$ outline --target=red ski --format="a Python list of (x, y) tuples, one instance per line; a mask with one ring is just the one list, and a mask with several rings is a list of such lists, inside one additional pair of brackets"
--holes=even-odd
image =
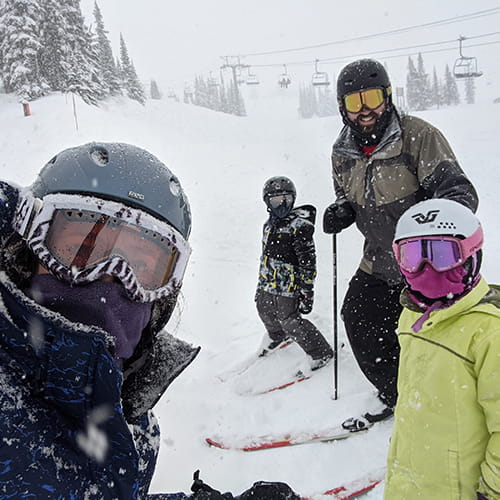
[(326, 496), (333, 500), (347, 500), (356, 498), (366, 493), (374, 488), (383, 481), (385, 473), (385, 469), (380, 470), (358, 479), (327, 491), (310, 496), (301, 497), (301, 500), (312, 500)]
[(210, 445), (225, 450), (255, 451), (282, 447), (291, 446), (321, 442), (335, 441), (347, 438), (357, 434), (364, 433), (365, 431), (352, 432), (344, 429), (340, 426), (326, 430), (320, 433), (304, 433), (295, 435), (287, 434), (282, 437), (276, 438), (268, 436), (250, 439), (244, 444), (234, 444), (228, 443), (221, 439), (217, 438), (206, 438), (205, 441)]

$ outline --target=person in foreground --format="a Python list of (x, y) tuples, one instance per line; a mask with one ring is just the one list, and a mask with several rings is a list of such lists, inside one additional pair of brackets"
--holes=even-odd
[[(0, 436), (0, 498), (33, 498), (138, 499), (149, 498), (148, 489), (154, 472), (159, 445), (159, 428), (151, 409), (171, 383), (192, 361), (200, 350), (168, 334), (164, 328), (173, 312), (190, 252), (188, 238), (192, 224), (188, 201), (176, 177), (161, 161), (142, 149), (122, 143), (91, 143), (61, 151), (46, 164), (32, 185), (23, 189), (6, 182), (0, 182)], [(183, 493), (162, 495), (156, 498), (175, 499), (189, 498)], [(205, 498), (199, 483), (193, 498)]]
[(350, 63), (341, 70), (337, 83), (337, 98), (344, 125), (332, 148), (332, 170), (336, 200), (324, 213), (323, 226), (325, 233), (338, 233), (355, 223), (364, 237), (363, 255), (358, 269), (349, 284), (341, 310), (347, 336), (355, 358), (363, 374), (376, 388), (380, 402), (361, 416), (348, 419), (343, 427), (354, 431), (366, 428), (375, 422), (391, 416), (397, 397), (397, 376), (399, 353), (396, 329), (401, 309), (398, 298), (403, 284), (391, 247), (395, 226), (403, 212), (417, 202), (431, 198), (453, 199), (475, 211), (478, 204), (477, 192), (462, 170), (447, 140), (438, 129), (418, 117), (400, 114), (393, 103), (391, 82), (383, 64), (371, 59), (362, 59)]
[(313, 307), (314, 285), (316, 274), (316, 256), (313, 236), (316, 210), (311, 204), (294, 208), (296, 196), (296, 187), (289, 178), (282, 176), (275, 176), (264, 182), (263, 197), (269, 216), (263, 227), (262, 251), (257, 289), (255, 300), (259, 315), (267, 330), (260, 355), (265, 355), (275, 350), (286, 341), (290, 339), (296, 342), (308, 356), (311, 370), (316, 370), (326, 365), (334, 357), (332, 348), (314, 324), (301, 316), (311, 312)]
[(417, 204), (404, 213), (397, 224), (393, 245), (396, 258), (406, 286), (400, 297), (404, 308), (399, 321), (398, 336), (401, 348), (398, 381), (398, 400), (395, 410), (395, 420), (390, 445), (384, 495), (385, 500), (447, 499), (500, 499), (500, 287), (487, 284), (480, 274), (483, 239), (483, 233), (479, 220), (469, 209), (451, 200), (430, 199)]

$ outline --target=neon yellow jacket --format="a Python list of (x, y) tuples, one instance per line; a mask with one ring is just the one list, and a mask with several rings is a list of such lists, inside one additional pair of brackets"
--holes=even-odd
[[(398, 401), (395, 412), (395, 422), (389, 450), (384, 500), (475, 500), (477, 490), (491, 500), (500, 500), (500, 289), (491, 287), (482, 279), (473, 290), (451, 306), (431, 312), (428, 318), (421, 312), (413, 311), (405, 307), (399, 321), (399, 339), (401, 350), (398, 384)], [(414, 324), (417, 320), (423, 321), (420, 331)]]

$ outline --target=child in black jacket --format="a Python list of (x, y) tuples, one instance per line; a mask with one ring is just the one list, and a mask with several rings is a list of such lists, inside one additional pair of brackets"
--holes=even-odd
[(311, 358), (311, 369), (315, 370), (324, 366), (332, 359), (333, 350), (324, 337), (314, 325), (301, 315), (311, 313), (313, 305), (313, 287), (316, 274), (316, 258), (313, 238), (316, 209), (310, 204), (294, 208), (296, 192), (293, 182), (285, 176), (271, 177), (264, 185), (263, 196), (270, 217), (265, 223), (263, 229), (262, 252), (256, 298), (257, 309), (269, 335), (269, 342), (262, 352), (262, 356), (288, 339), (295, 341)]

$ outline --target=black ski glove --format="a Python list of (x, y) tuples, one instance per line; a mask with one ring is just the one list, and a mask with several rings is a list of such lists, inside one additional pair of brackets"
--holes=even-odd
[(487, 497), (482, 494), (478, 492), (477, 493), (477, 500), (490, 500)]
[(241, 494), (234, 500), (300, 500), (300, 498), (286, 483), (278, 482), (270, 482), (261, 481), (254, 483), (252, 487)]
[(298, 309), (301, 314), (308, 314), (312, 311), (314, 299), (314, 293), (312, 289), (308, 290), (309, 289), (301, 289), (299, 296), (299, 302)]
[(339, 233), (344, 229), (350, 226), (355, 221), (356, 215), (354, 210), (348, 201), (343, 201), (339, 202), (336, 202), (328, 206), (324, 212), (323, 221), (323, 231), (328, 234)]
[(193, 483), (190, 490), (194, 493), (189, 497), (194, 500), (231, 500), (235, 497), (230, 493), (225, 493), (223, 494), (217, 490), (214, 489), (205, 483), (199, 477), (200, 470), (196, 470), (193, 475)]

